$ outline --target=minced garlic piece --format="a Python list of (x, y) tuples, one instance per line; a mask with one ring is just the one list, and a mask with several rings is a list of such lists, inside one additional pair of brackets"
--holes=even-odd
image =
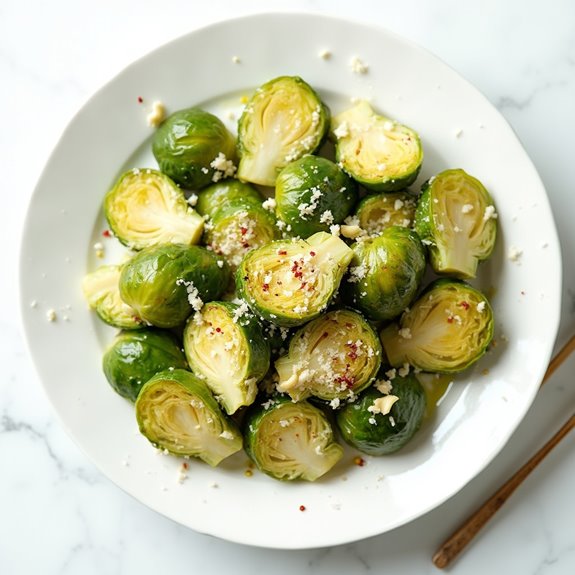
[(354, 56), (350, 62), (350, 66), (353, 73), (358, 74), (365, 74), (369, 71), (369, 66), (365, 63), (358, 57)]
[(163, 121), (165, 119), (166, 111), (164, 104), (160, 101), (154, 101), (152, 104), (151, 110), (146, 119), (149, 126), (154, 128), (159, 126)]
[(49, 308), (46, 313), (46, 317), (49, 322), (53, 322), (56, 321), (57, 317), (56, 311), (52, 308)]
[(328, 60), (331, 58), (332, 54), (329, 50), (325, 49), (319, 50), (318, 57), (324, 60)]

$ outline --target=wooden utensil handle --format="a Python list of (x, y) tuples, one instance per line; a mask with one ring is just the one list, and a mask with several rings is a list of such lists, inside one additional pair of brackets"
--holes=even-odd
[(494, 514), (505, 502), (515, 490), (535, 468), (551, 451), (575, 426), (575, 413), (565, 423), (557, 433), (492, 496), (484, 502), (476, 512), (444, 542), (433, 557), (433, 563), (439, 568), (444, 568), (452, 562)]

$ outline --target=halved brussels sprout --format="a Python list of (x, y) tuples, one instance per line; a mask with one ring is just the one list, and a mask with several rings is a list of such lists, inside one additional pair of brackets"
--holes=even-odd
[(415, 131), (382, 115), (378, 115), (366, 101), (361, 101), (352, 108), (343, 112), (334, 118), (332, 124), (332, 133), (336, 140), (336, 158), (344, 170), (353, 178), (371, 190), (378, 191), (397, 191), (405, 188), (415, 181), (423, 160), (423, 151), (419, 137)]
[(442, 172), (425, 183), (418, 203), (415, 221), (415, 228), (424, 243), (428, 245), (432, 267), (436, 273), (449, 275), (464, 279), (475, 278), (478, 262), (488, 258), (494, 249), (497, 229), (495, 209), (491, 197), (481, 182), (461, 169), (455, 169)]
[(276, 218), (271, 212), (262, 207), (262, 200), (236, 198), (225, 203), (213, 213), (211, 220), (206, 224), (205, 243), (217, 254), (223, 256), (233, 270), (238, 267), (246, 253), (254, 249), (265, 245), (278, 238), (280, 233), (276, 223)]
[(168, 369), (187, 368), (186, 360), (175, 337), (171, 333), (150, 329), (131, 332), (122, 332), (118, 334), (106, 351), (103, 357), (103, 371), (109, 383), (117, 393), (131, 401), (135, 401), (143, 385), (158, 372)]
[(317, 149), (327, 132), (329, 125), (329, 110), (310, 86), (299, 77), (282, 76), (268, 82), (256, 90), (255, 94), (246, 106), (238, 124), (238, 148), (240, 157), (238, 176), (241, 180), (272, 187), (279, 171), (289, 163)]
[(124, 173), (106, 195), (104, 202), (104, 210), (107, 221), (115, 236), (124, 244), (132, 249), (137, 250), (156, 245), (168, 243), (195, 244), (199, 242), (203, 231), (204, 219), (189, 206), (183, 193), (169, 177), (155, 170), (147, 169), (135, 169)]
[(318, 408), (305, 401), (294, 403), (285, 397), (277, 396), (261, 404), (256, 403), (249, 410), (244, 424), (245, 448), (246, 452), (260, 470), (273, 478), (281, 480), (294, 480), (299, 479), (314, 481), (329, 471), (343, 455), (343, 448), (335, 442), (332, 428), (325, 414)]
[(199, 108), (190, 108), (176, 112), (166, 119), (155, 133), (153, 140), (153, 153), (162, 171), (183, 187), (196, 190), (218, 181), (235, 173), (233, 162), (236, 158), (235, 139), (222, 122), (216, 116)]
[(394, 226), (384, 230), (381, 235), (352, 244), (353, 258), (349, 268), (349, 274), (342, 284), (342, 296), (350, 305), (362, 311), (373, 320), (388, 320), (397, 316), (409, 305), (416, 295), (423, 277), (426, 265), (424, 248), (416, 233), (405, 228)]
[[(426, 411), (426, 396), (424, 390), (413, 374), (405, 377), (397, 377), (393, 379), (392, 396), (385, 396), (375, 387), (371, 387), (364, 391), (356, 402), (347, 404), (335, 414), (338, 428), (343, 438), (347, 443), (366, 454), (377, 456), (389, 454), (397, 451), (403, 447), (409, 442), (420, 427)], [(393, 397), (394, 401), (386, 401), (385, 397)]]
[(261, 203), (264, 199), (258, 190), (246, 183), (241, 182), (237, 180), (229, 179), (209, 186), (200, 191), (197, 195), (197, 202), (195, 208), (199, 214), (211, 217), (217, 211), (231, 201), (252, 199)]
[(242, 446), (242, 437), (233, 421), (227, 417), (211, 394), (204, 382), (188, 371), (178, 369), (171, 371), (164, 371), (157, 374), (144, 385), (136, 401), (136, 415), (140, 431), (154, 446), (177, 456), (187, 456), (200, 458), (211, 466), (216, 466), (225, 458), (241, 450)]
[(270, 350), (268, 342), (264, 338), (261, 325), (255, 316), (236, 304), (225, 302), (210, 302), (203, 307), (200, 315), (196, 315), (187, 323), (184, 333), (184, 349), (192, 371), (204, 380), (228, 414), (234, 414), (240, 407), (252, 404), (257, 394), (257, 384), (268, 371), (270, 362)]
[(227, 287), (229, 280), (229, 270), (223, 261), (215, 254), (202, 247), (168, 244), (144, 249), (137, 254), (123, 266), (119, 282), (121, 299), (136, 310), (136, 314), (148, 323), (157, 327), (169, 328), (182, 324), (195, 309), (199, 309), (204, 302), (218, 298)]
[(315, 318), (326, 308), (337, 289), (353, 254), (350, 248), (340, 239), (324, 232), (318, 232), (306, 240), (276, 241), (248, 253), (244, 258), (236, 274), (236, 286), (239, 294), (255, 312), (263, 318), (283, 327), (291, 327), (301, 325)]
[(119, 282), (122, 268), (120, 265), (103, 265), (85, 276), (82, 281), (82, 288), (84, 296), (90, 308), (95, 310), (98, 316), (107, 324), (126, 330), (144, 328), (144, 323), (135, 310), (124, 302), (120, 296)]
[(387, 357), (392, 366), (399, 367), (406, 362), (424, 371), (447, 373), (462, 371), (477, 361), (485, 352), (493, 336), (494, 322), (491, 307), (487, 299), (482, 293), (465, 283), (455, 280), (443, 279), (434, 281), (409, 309), (403, 313), (398, 324), (391, 324), (382, 331), (380, 335)]
[(278, 359), (275, 364), (279, 376), (278, 391), (288, 393), (292, 399), (296, 401), (312, 396), (329, 401), (351, 399), (374, 380), (381, 363), (381, 347), (376, 333), (361, 315), (351, 310), (343, 309), (329, 312), (307, 324), (295, 333), (290, 342), (288, 354)]
[(341, 223), (350, 213), (357, 199), (356, 184), (336, 164), (325, 158), (308, 155), (287, 165), (278, 175), (275, 188), (276, 211), (277, 216), (291, 227), (291, 234), (306, 237), (320, 231), (330, 232), (330, 225)]
[(364, 230), (370, 235), (379, 235), (383, 230), (393, 226), (398, 226), (411, 228), (413, 223), (416, 207), (416, 199), (409, 192), (397, 192), (395, 193), (384, 193), (369, 195), (362, 199), (357, 208), (356, 212), (359, 222), (360, 228)]

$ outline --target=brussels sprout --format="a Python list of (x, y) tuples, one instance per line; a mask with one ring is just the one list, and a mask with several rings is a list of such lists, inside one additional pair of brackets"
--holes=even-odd
[(370, 235), (379, 235), (383, 230), (393, 226), (399, 226), (408, 228), (412, 227), (416, 206), (416, 200), (409, 192), (398, 192), (394, 193), (384, 193), (369, 195), (362, 199), (357, 208), (356, 213), (359, 222), (359, 226)]
[(307, 324), (297, 331), (290, 342), (288, 354), (277, 360), (275, 366), (279, 376), (278, 391), (286, 392), (296, 401), (311, 395), (329, 401), (336, 400), (334, 405), (339, 405), (339, 400), (352, 398), (374, 380), (381, 363), (381, 348), (377, 335), (363, 317), (354, 311), (343, 309), (329, 312)]
[(124, 173), (106, 195), (104, 202), (104, 210), (107, 221), (114, 234), (122, 243), (135, 250), (151, 246), (168, 243), (195, 244), (200, 240), (204, 226), (203, 218), (194, 211), (188, 204), (183, 193), (170, 178), (155, 170), (145, 169), (135, 169)]
[(342, 295), (349, 304), (362, 311), (373, 320), (389, 320), (401, 313), (415, 297), (424, 274), (426, 262), (424, 249), (416, 233), (405, 228), (394, 226), (384, 230), (380, 236), (369, 238), (353, 244), (353, 257), (349, 270), (349, 274), (342, 284)]
[(252, 199), (261, 203), (264, 199), (258, 190), (250, 185), (233, 179), (229, 179), (209, 186), (200, 191), (197, 195), (197, 202), (195, 207), (198, 213), (202, 215), (211, 216), (230, 201)]
[(449, 275), (464, 279), (475, 277), (478, 263), (488, 258), (494, 249), (497, 229), (495, 218), (497, 217), (490, 195), (481, 183), (461, 169), (455, 169), (442, 172), (424, 184), (423, 191), (418, 203), (415, 221), (415, 228), (424, 243), (428, 245), (432, 267), (436, 273)]
[(329, 110), (310, 86), (299, 77), (282, 76), (272, 80), (260, 87), (246, 106), (238, 124), (238, 148), (240, 157), (238, 176), (241, 180), (272, 187), (279, 171), (290, 162), (316, 150), (320, 145), (329, 128)]
[(225, 302), (211, 302), (203, 306), (200, 315), (196, 315), (188, 322), (184, 332), (184, 346), (187, 359), (193, 372), (204, 380), (229, 415), (243, 406), (250, 405), (255, 399), (257, 391), (257, 384), (268, 371), (270, 362), (270, 348), (262, 333), (262, 328), (257, 318), (236, 304)]
[(144, 323), (133, 308), (123, 302), (120, 296), (119, 282), (122, 266), (116, 265), (105, 265), (99, 267), (93, 272), (87, 274), (82, 281), (82, 288), (84, 296), (90, 308), (94, 309), (99, 317), (108, 324), (126, 330), (143, 328)]
[(287, 165), (278, 175), (276, 182), (275, 197), (277, 206), (276, 211), (278, 217), (291, 227), (291, 232), (295, 235), (306, 237), (320, 231), (330, 232), (330, 225), (340, 223), (348, 216), (357, 199), (356, 185), (336, 164), (325, 158), (308, 155)]
[(343, 449), (334, 439), (332, 428), (324, 413), (318, 408), (305, 401), (294, 403), (287, 398), (278, 396), (261, 404), (256, 403), (249, 409), (244, 425), (245, 449), (247, 453), (261, 471), (278, 480), (294, 480), (299, 479), (314, 481), (329, 471), (343, 455)]
[(373, 386), (364, 391), (356, 402), (347, 404), (336, 413), (336, 422), (343, 439), (350, 445), (367, 454), (376, 456), (389, 454), (397, 451), (410, 441), (419, 428), (426, 412), (426, 396), (424, 390), (413, 374), (405, 377), (393, 378), (392, 395), (384, 395)]
[(235, 198), (222, 205), (214, 214), (206, 226), (205, 240), (208, 246), (217, 254), (222, 255), (234, 271), (242, 260), (247, 252), (267, 244), (279, 237), (279, 230), (276, 225), (276, 218), (271, 212), (262, 207), (261, 200)]
[(493, 336), (494, 323), (492, 311), (488, 301), (482, 293), (465, 283), (456, 280), (442, 279), (432, 283), (410, 308), (402, 314), (398, 324), (391, 324), (382, 331), (380, 335), (387, 357), (392, 366), (397, 367), (407, 362), (417, 368), (426, 371), (449, 373), (462, 371), (477, 361), (485, 352)]
[(187, 368), (187, 363), (178, 343), (172, 334), (151, 329), (139, 330), (141, 331), (123, 332), (119, 333), (106, 351), (103, 358), (103, 371), (109, 383), (117, 393), (131, 401), (135, 401), (143, 385), (158, 372), (171, 368)]
[(386, 117), (376, 114), (367, 101), (361, 101), (357, 105), (334, 118), (332, 124), (332, 133), (336, 140), (336, 159), (348, 174), (367, 188), (376, 191), (397, 191), (405, 188), (415, 181), (423, 160), (423, 151), (419, 137), (415, 131)]
[(282, 327), (289, 327), (301, 325), (315, 318), (326, 308), (340, 283), (346, 268), (354, 253), (341, 239), (320, 231), (306, 240), (276, 241), (248, 253), (244, 258), (236, 274), (236, 286), (239, 294), (259, 316)]
[(225, 458), (241, 450), (242, 446), (242, 437), (235, 424), (223, 413), (204, 382), (189, 372), (181, 369), (170, 371), (164, 371), (157, 374), (144, 385), (136, 401), (136, 415), (140, 431), (154, 446), (177, 456), (191, 456), (200, 458), (211, 466), (216, 466)]
[(204, 301), (209, 301), (217, 298), (222, 294), (229, 282), (229, 271), (224, 262), (220, 268), (218, 256), (202, 247), (170, 244), (147, 248), (138, 253), (124, 265), (119, 282), (121, 299), (136, 310), (136, 314), (151, 325), (166, 328), (178, 326), (184, 322), (194, 309), (199, 309)]
[(199, 189), (228, 176), (232, 176), (235, 171), (234, 161), (236, 154), (234, 137), (217, 117), (198, 108), (190, 108), (173, 113), (157, 130), (153, 139), (153, 153), (161, 170), (181, 186), (190, 189)]

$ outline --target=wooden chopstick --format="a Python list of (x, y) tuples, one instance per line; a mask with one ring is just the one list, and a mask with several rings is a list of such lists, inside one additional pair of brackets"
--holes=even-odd
[[(437, 568), (445, 568), (454, 560), (473, 539), (480, 530), (536, 467), (551, 451), (575, 426), (575, 414), (573, 414), (563, 425), (555, 435), (507, 481), (472, 514), (439, 548), (432, 559)], [(575, 334), (569, 340), (551, 361), (541, 383), (542, 386), (575, 349)]]

